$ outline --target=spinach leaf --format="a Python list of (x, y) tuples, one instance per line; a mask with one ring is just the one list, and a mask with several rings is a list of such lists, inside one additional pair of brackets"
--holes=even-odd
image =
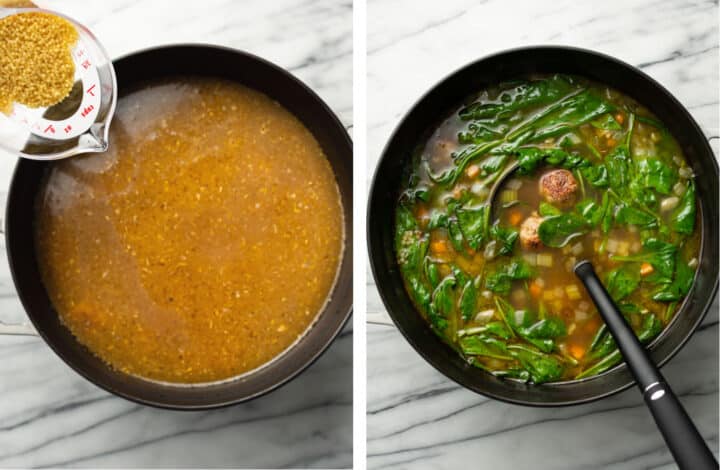
[(458, 220), (453, 219), (448, 221), (448, 235), (454, 249), (458, 252), (462, 252), (464, 248), (463, 245), (463, 234), (460, 226)]
[(501, 227), (497, 224), (492, 226), (490, 231), (491, 235), (496, 241), (499, 248), (498, 252), (500, 255), (504, 255), (512, 253), (515, 244), (519, 236), (518, 230), (510, 227)]
[(581, 372), (574, 378), (577, 380), (599, 374), (608, 370), (618, 364), (622, 359), (622, 355), (618, 349), (614, 349), (613, 351), (605, 356), (599, 361)]
[(518, 174), (530, 174), (543, 164), (570, 169), (588, 167), (592, 164), (577, 154), (567, 152), (561, 149), (551, 148), (526, 147), (517, 149), (514, 153), (518, 161)]
[(643, 343), (646, 343), (651, 340), (659, 334), (662, 330), (663, 326), (661, 321), (653, 314), (647, 314), (644, 318), (641, 327), (640, 331), (637, 332), (638, 339)]
[(628, 296), (638, 288), (641, 278), (639, 267), (635, 264), (625, 264), (609, 272), (607, 278), (607, 290), (611, 297), (617, 302)]
[(431, 304), (431, 293), (416, 273), (410, 273), (406, 275), (407, 283), (411, 296), (417, 305), (424, 311), (429, 311)]
[(517, 344), (507, 346), (508, 352), (519, 361), (522, 366), (529, 372), (531, 380), (537, 384), (558, 380), (562, 376), (564, 369), (563, 365), (559, 360), (552, 356), (544, 353), (530, 346), (526, 346)]
[(512, 337), (512, 333), (509, 328), (504, 322), (493, 321), (481, 326), (464, 329), (458, 331), (458, 337), (469, 336), (480, 334), (490, 334), (503, 339), (509, 339)]
[(616, 121), (612, 114), (609, 113), (599, 118), (594, 120), (590, 124), (594, 127), (599, 129), (608, 130), (621, 130), (622, 128), (620, 124)]
[(524, 134), (531, 134), (525, 137), (525, 142), (534, 142), (541, 141), (547, 138), (567, 133), (580, 126), (614, 109), (610, 104), (589, 90), (582, 90), (563, 99), (545, 108), (515, 129), (508, 135), (506, 140), (512, 141), (517, 137)]
[(432, 303), (435, 308), (436, 312), (444, 317), (446, 317), (452, 312), (454, 303), (453, 299), (454, 289), (457, 283), (455, 278), (453, 275), (449, 275), (442, 280), (433, 292)]
[(440, 276), (439, 270), (436, 264), (432, 262), (430, 258), (426, 257), (424, 261), (424, 270), (425, 276), (429, 282), (433, 289), (439, 284)]
[(464, 320), (468, 321), (474, 316), (477, 299), (477, 290), (472, 280), (467, 280), (465, 283), (460, 297), (459, 304), (460, 311)]
[(607, 172), (609, 186), (619, 194), (625, 194), (630, 183), (631, 179), (631, 167), (632, 163), (627, 146), (619, 145), (605, 157), (605, 165)]
[(605, 164), (597, 164), (583, 167), (580, 169), (581, 173), (590, 183), (592, 185), (596, 187), (608, 187), (609, 183), (609, 179), (608, 170)]
[(615, 221), (621, 224), (637, 225), (637, 226), (645, 228), (652, 228), (658, 226), (658, 219), (653, 215), (636, 207), (625, 204), (621, 204), (615, 214)]
[(439, 211), (434, 211), (431, 216), (428, 225), (428, 229), (431, 230), (438, 228), (448, 228), (449, 224), (449, 218), (447, 214), (443, 212)]
[(529, 82), (514, 88), (513, 92), (506, 91), (502, 92), (496, 103), (473, 103), (463, 108), (459, 113), (460, 118), (464, 120), (495, 119), (502, 117), (508, 117), (511, 113), (524, 108), (555, 102), (569, 93), (572, 89), (572, 85), (566, 78), (556, 75), (547, 79)]
[(429, 318), (434, 327), (442, 333), (448, 326), (447, 318), (452, 312), (454, 304), (454, 289), (457, 283), (456, 279), (453, 275), (449, 275), (440, 282), (433, 292), (429, 310)]
[(513, 280), (529, 279), (532, 275), (532, 271), (529, 265), (523, 259), (515, 259), (501, 266), (494, 272), (487, 275), (485, 279), (485, 288), (493, 292), (503, 294), (508, 294), (511, 289)]
[(562, 214), (562, 211), (551, 204), (544, 201), (541, 201), (539, 205), (539, 209), (538, 211), (540, 216), (544, 217), (557, 216)]
[(648, 188), (653, 188), (662, 194), (666, 195), (670, 194), (675, 183), (677, 182), (678, 174), (659, 159), (651, 158), (646, 159), (637, 161), (637, 172), (638, 184)]
[(684, 234), (692, 234), (694, 230), (696, 214), (695, 189), (695, 185), (693, 181), (690, 181), (686, 190), (682, 197), (679, 205), (675, 210), (672, 215), (670, 224), (672, 229), (676, 232)]
[(685, 297), (689, 291), (692, 285), (695, 273), (681, 257), (680, 253), (677, 252), (675, 264), (675, 274), (672, 282), (664, 285), (653, 294), (653, 300), (664, 302), (671, 302), (678, 301)]
[(621, 261), (646, 262), (651, 264), (654, 269), (654, 273), (645, 279), (650, 282), (665, 283), (671, 282), (675, 268), (675, 256), (677, 249), (673, 244), (654, 238), (649, 238), (643, 242), (643, 252), (634, 255), (624, 256), (612, 255), (612, 260)]
[(603, 217), (604, 213), (602, 202), (600, 205), (591, 199), (586, 199), (578, 203), (576, 207), (578, 213), (586, 220), (588, 224), (594, 227), (598, 225), (601, 221)]
[(475, 336), (467, 336), (460, 339), (459, 344), (462, 351), (465, 355), (480, 356), (484, 356), (502, 360), (513, 360), (512, 356), (507, 353), (507, 345), (502, 341), (490, 336), (477, 335)]
[(547, 218), (542, 221), (538, 228), (538, 236), (545, 245), (551, 247), (560, 247), (564, 246), (571, 240), (576, 237), (588, 232), (590, 227), (584, 218), (574, 213), (566, 213), (561, 215)]
[(634, 127), (634, 113), (629, 115), (628, 128), (624, 142), (613, 149), (605, 158), (605, 166), (607, 170), (609, 186), (619, 194), (626, 194), (632, 177), (632, 172), (633, 166), (630, 151), (630, 143)]
[(474, 249), (478, 249), (485, 237), (487, 226), (487, 219), (489, 215), (488, 205), (482, 205), (477, 207), (459, 207), (454, 210), (457, 217), (459, 228), (470, 246)]
[(515, 329), (518, 335), (544, 352), (551, 353), (555, 346), (555, 339), (566, 335), (566, 330), (565, 323), (560, 319), (556, 317), (547, 317), (536, 322), (528, 326), (516, 326)]

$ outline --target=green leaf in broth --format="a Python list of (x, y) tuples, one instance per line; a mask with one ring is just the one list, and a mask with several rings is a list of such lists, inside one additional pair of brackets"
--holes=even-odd
[(418, 275), (414, 273), (408, 273), (405, 278), (406, 278), (408, 289), (415, 303), (420, 306), (423, 311), (429, 312), (431, 301), (431, 292), (420, 279)]
[(454, 292), (457, 281), (453, 275), (449, 275), (442, 280), (435, 289), (432, 295), (432, 304), (437, 314), (443, 317), (446, 317), (452, 313), (454, 304)]
[(447, 228), (449, 225), (449, 218), (447, 214), (441, 211), (435, 210), (437, 211), (432, 212), (428, 225), (428, 230), (432, 230), (438, 228)]
[(597, 362), (588, 368), (585, 369), (574, 377), (577, 380), (597, 375), (610, 369), (622, 361), (622, 356), (619, 350), (616, 348)]
[(671, 243), (665, 242), (656, 238), (648, 238), (643, 243), (643, 251), (637, 254), (625, 256), (611, 255), (611, 259), (615, 261), (645, 262), (649, 263), (653, 266), (654, 270), (653, 274), (644, 279), (649, 282), (663, 283), (667, 283), (671, 282), (675, 268), (677, 247)]
[(490, 336), (476, 335), (474, 336), (467, 336), (460, 339), (459, 344), (461, 350), (465, 355), (472, 356), (483, 356), (497, 359), (510, 361), (514, 358), (508, 353), (506, 344), (502, 341)]
[(515, 244), (519, 236), (518, 230), (511, 227), (502, 227), (495, 223), (491, 228), (490, 233), (494, 240), (495, 239), (499, 248), (498, 254), (503, 255), (511, 254)]
[(671, 283), (665, 284), (652, 295), (653, 300), (663, 302), (672, 302), (679, 301), (687, 295), (692, 285), (695, 272), (682, 258), (679, 252), (676, 257), (674, 278)]
[(561, 149), (552, 148), (526, 147), (517, 149), (514, 153), (518, 162), (518, 174), (531, 174), (539, 167), (544, 164), (556, 167), (560, 167), (568, 169), (582, 168), (591, 166), (591, 163), (577, 154), (571, 153)]
[(487, 221), (489, 214), (488, 205), (482, 205), (475, 207), (459, 207), (455, 210), (460, 230), (470, 246), (474, 249), (478, 249), (485, 237), (487, 226)]
[(497, 172), (504, 167), (507, 160), (509, 156), (506, 153), (501, 155), (496, 155), (490, 156), (481, 162), (480, 167), (484, 172), (489, 174)]
[(629, 264), (624, 264), (617, 268), (609, 272), (606, 282), (608, 292), (613, 299), (617, 302), (623, 299), (636, 290), (639, 286), (641, 278), (639, 266), (634, 262)]
[(695, 190), (695, 185), (693, 181), (689, 181), (687, 188), (678, 206), (672, 214), (670, 224), (672, 230), (678, 233), (689, 235), (693, 233), (695, 228), (696, 211)]
[(562, 211), (551, 204), (544, 201), (541, 201), (539, 205), (539, 209), (538, 211), (540, 216), (544, 217), (557, 216), (562, 214)]
[(450, 220), (448, 223), (448, 235), (453, 247), (457, 252), (461, 252), (464, 250), (463, 243), (463, 234), (458, 220)]
[(424, 261), (424, 272), (427, 279), (433, 289), (436, 288), (439, 283), (440, 279), (440, 275), (439, 270), (436, 264), (432, 262), (430, 258), (426, 257)]
[(623, 146), (618, 146), (605, 157), (605, 166), (607, 170), (609, 186), (615, 190), (619, 194), (625, 194), (630, 183), (631, 179), (631, 170), (632, 162), (627, 148)]
[(644, 210), (639, 209), (638, 207), (625, 204), (621, 204), (615, 213), (615, 221), (620, 224), (630, 225), (634, 225), (645, 228), (652, 228), (658, 226), (658, 219), (650, 213)]
[(459, 307), (463, 320), (468, 321), (472, 318), (476, 311), (477, 297), (477, 290), (472, 280), (468, 280), (464, 285), (459, 301)]
[(473, 103), (463, 108), (459, 113), (460, 118), (464, 120), (495, 120), (504, 115), (529, 107), (552, 103), (562, 98), (572, 91), (573, 86), (564, 76), (556, 75), (548, 79), (526, 82), (511, 90), (503, 91), (494, 103)]
[(556, 339), (565, 336), (567, 333), (565, 322), (560, 318), (552, 316), (548, 316), (547, 318), (541, 319), (529, 326), (523, 327), (518, 327), (517, 332), (522, 336), (526, 338), (551, 339)]
[(593, 120), (590, 124), (594, 127), (600, 129), (617, 131), (622, 130), (622, 126), (616, 121), (612, 114), (609, 113), (604, 115), (597, 119)]
[(658, 159), (652, 158), (636, 161), (636, 172), (639, 184), (644, 187), (649, 188), (653, 188), (662, 194), (666, 195), (670, 194), (678, 178), (677, 172)]
[(501, 294), (508, 294), (512, 286), (512, 281), (519, 280), (528, 279), (532, 277), (532, 271), (529, 265), (523, 259), (514, 259), (509, 262), (500, 266), (493, 272), (487, 275), (485, 279), (485, 287), (490, 291)]
[(516, 358), (529, 373), (532, 381), (537, 384), (558, 380), (563, 375), (564, 367), (561, 361), (554, 357), (530, 346), (526, 346), (517, 344), (507, 346), (508, 352)]
[(561, 215), (545, 218), (539, 226), (538, 231), (538, 236), (545, 245), (551, 247), (563, 247), (571, 240), (588, 232), (590, 227), (586, 220), (581, 216), (574, 213), (565, 213)]
[(582, 174), (588, 181), (592, 186), (597, 187), (604, 188), (609, 186), (609, 180), (608, 171), (606, 165), (601, 163), (602, 164), (598, 164), (582, 167), (580, 170)]

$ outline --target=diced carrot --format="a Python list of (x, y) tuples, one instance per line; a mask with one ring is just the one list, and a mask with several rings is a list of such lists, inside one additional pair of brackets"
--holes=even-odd
[(613, 138), (608, 138), (607, 141), (607, 146), (610, 147), (614, 147), (617, 143), (617, 141)]
[(511, 225), (515, 226), (519, 225), (523, 217), (521, 212), (516, 210), (514, 210), (510, 212), (509, 217), (509, 221)]
[(425, 206), (421, 205), (417, 207), (416, 212), (416, 216), (418, 219), (422, 219), (430, 217), (429, 216), (429, 211)]
[(539, 298), (541, 294), (541, 288), (539, 284), (535, 281), (532, 281), (529, 286), (529, 291), (533, 298)]
[(582, 358), (585, 354), (585, 350), (582, 346), (575, 344), (573, 344), (569, 346), (569, 351), (572, 356), (577, 359), (578, 359)]
[(615, 115), (615, 119), (619, 124), (623, 124), (624, 120), (624, 116), (622, 113), (618, 113)]
[(437, 240), (431, 243), (431, 248), (434, 253), (438, 254), (447, 252), (447, 243), (446, 241), (441, 239), (442, 240)]
[(640, 268), (640, 272), (641, 276), (646, 276), (651, 274), (654, 270), (653, 266), (649, 263), (645, 262), (643, 262)]
[(472, 165), (471, 165), (467, 168), (466, 173), (469, 178), (474, 178), (479, 174), (480, 170), (479, 166), (474, 164)]

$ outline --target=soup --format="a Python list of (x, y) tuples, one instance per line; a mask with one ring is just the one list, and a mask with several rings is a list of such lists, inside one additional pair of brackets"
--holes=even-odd
[(52, 166), (37, 202), (36, 241), (42, 277), (52, 302), (65, 325), (91, 351), (115, 369), (151, 380), (183, 383), (225, 380), (264, 365), (285, 351), (307, 331), (323, 307), (336, 278), (343, 245), (343, 218), (339, 191), (330, 165), (312, 134), (291, 113), (265, 95), (234, 83), (211, 79), (186, 78), (150, 84), (121, 98), (111, 127), (109, 152), (65, 159)]
[(577, 77), (556, 75), (534, 77), (489, 88), (443, 121), (417, 151), (403, 187), (396, 211), (395, 244), (398, 263), (408, 294), (433, 330), (472, 364), (499, 377), (535, 383), (580, 379), (604, 372), (622, 361), (621, 354), (573, 269), (578, 260), (590, 260), (619, 308), (642, 342), (650, 342), (669, 323), (691, 287), (698, 262), (700, 239), (694, 178), (678, 144), (661, 122), (639, 103), (613, 89)]

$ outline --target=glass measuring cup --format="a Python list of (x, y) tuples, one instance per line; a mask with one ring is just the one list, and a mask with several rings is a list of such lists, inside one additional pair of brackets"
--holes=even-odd
[(16, 102), (9, 116), (0, 112), (0, 148), (25, 158), (40, 160), (55, 160), (82, 153), (106, 151), (108, 144), (109, 124), (112, 118), (116, 103), (117, 84), (113, 65), (105, 50), (92, 33), (84, 26), (72, 19), (56, 12), (39, 8), (0, 8), (0, 19), (17, 13), (41, 12), (59, 16), (71, 23), (78, 32), (78, 40), (70, 52), (75, 66), (74, 85), (69, 95), (61, 102), (46, 108), (32, 108)]

